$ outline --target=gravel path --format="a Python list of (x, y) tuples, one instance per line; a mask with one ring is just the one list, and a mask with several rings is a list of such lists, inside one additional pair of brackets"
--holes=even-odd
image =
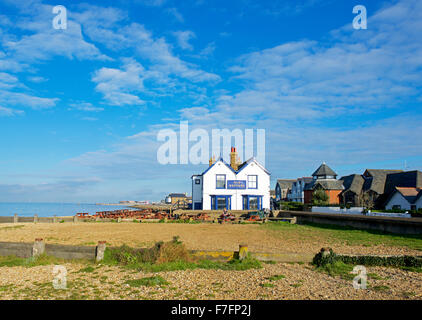
[[(117, 267), (99, 266), (88, 272), (82, 272), (87, 265), (71, 264), (65, 264), (68, 271), (67, 282), (68, 290), (55, 290), (52, 285), (52, 274), (53, 266), (39, 266), (30, 268), (20, 267), (0, 267), (0, 299), (208, 299), (273, 299), (277, 300), (296, 299), (314, 299), (318, 300), (347, 299), (422, 299), (422, 274), (390, 268), (374, 267), (368, 269), (368, 273), (377, 279), (368, 278), (369, 289), (365, 290), (354, 289), (350, 280), (344, 280), (338, 277), (334, 278), (326, 274), (315, 271), (310, 265), (292, 264), (284, 264), (264, 265), (264, 268), (244, 271), (205, 270), (201, 269), (182, 271), (165, 272), (159, 273), (169, 284), (164, 286), (141, 287), (132, 287), (125, 281), (158, 275), (121, 269)], [(284, 275), (277, 280), (269, 280), (268, 278), (277, 275)]]

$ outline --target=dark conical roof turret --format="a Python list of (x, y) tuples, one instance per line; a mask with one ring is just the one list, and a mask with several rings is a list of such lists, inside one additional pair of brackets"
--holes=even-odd
[(319, 177), (332, 176), (336, 177), (337, 175), (337, 173), (332, 170), (329, 166), (324, 163), (322, 164), (321, 164), (319, 168), (311, 175), (314, 177)]

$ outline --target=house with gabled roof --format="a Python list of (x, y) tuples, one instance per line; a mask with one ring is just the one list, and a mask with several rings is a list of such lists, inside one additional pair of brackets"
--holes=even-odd
[(304, 191), (305, 185), (311, 182), (312, 182), (313, 178), (311, 177), (302, 177), (297, 179), (297, 180), (293, 182), (290, 196), (289, 200), (293, 202), (305, 203), (304, 202)]
[(351, 175), (342, 177), (339, 179), (343, 182), (344, 190), (340, 194), (340, 203), (346, 205), (348, 204), (352, 206), (360, 206), (362, 203), (362, 192), (365, 181), (364, 176), (356, 174)]
[(291, 191), (293, 183), (297, 180), (289, 179), (278, 179), (275, 188), (275, 197), (276, 201), (279, 201), (284, 200), (282, 201), (288, 200), (288, 196)]
[(222, 210), (225, 208), (229, 210), (249, 210), (270, 208), (270, 174), (268, 170), (253, 157), (242, 163), (238, 160), (236, 148), (232, 146), (230, 156), (230, 164), (226, 163), (221, 156), (216, 160), (210, 159), (209, 167), (202, 173), (197, 175), (192, 175), (192, 208), (195, 210)]
[(406, 187), (395, 187), (395, 191), (391, 194), (386, 203), (385, 208), (388, 210), (396, 209), (403, 210), (416, 210), (422, 207), (422, 188)]

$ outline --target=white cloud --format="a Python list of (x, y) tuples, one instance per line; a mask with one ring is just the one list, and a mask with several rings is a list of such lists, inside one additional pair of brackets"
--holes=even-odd
[(163, 5), (168, 1), (166, 0), (136, 0), (136, 2), (138, 2), (144, 5), (148, 6), (159, 7)]
[(36, 110), (38, 109), (42, 109), (54, 107), (56, 103), (59, 99), (57, 98), (47, 98), (39, 97), (24, 93), (20, 92), (2, 91), (0, 89), (0, 104), (24, 107), (28, 107)]
[(188, 42), (192, 39), (197, 37), (196, 36), (195, 33), (189, 30), (185, 31), (178, 31), (171, 33), (176, 37), (179, 47), (185, 50), (189, 50), (191, 51), (193, 50), (193, 46)]
[(0, 117), (7, 116), (7, 117), (11, 116), (20, 115), (24, 114), (24, 112), (20, 110), (17, 110), (0, 106)]
[(48, 79), (40, 76), (31, 76), (26, 78), (28, 79), (28, 80), (35, 83), (40, 83), (48, 81)]
[(80, 102), (76, 103), (71, 103), (70, 106), (71, 108), (69, 109), (73, 109), (81, 111), (92, 112), (100, 112), (104, 110), (104, 108), (95, 106), (91, 103), (87, 102)]
[(234, 79), (242, 82), (245, 89), (230, 96), (220, 96), (216, 112), (224, 112), (230, 115), (247, 115), (251, 117), (286, 119), (320, 119), (360, 113), (380, 112), (384, 108), (399, 108), (421, 95), (422, 73), (422, 42), (415, 41), (422, 32), (422, 2), (410, 0), (401, 2), (377, 13), (369, 19), (370, 29), (362, 31), (353, 30), (349, 25), (332, 33), (334, 37), (323, 42), (308, 41), (306, 40), (282, 44), (275, 47), (243, 55), (231, 69), (236, 75)]
[(181, 14), (177, 8), (173, 7), (174, 8), (167, 8), (166, 11), (169, 15), (173, 16), (176, 21), (183, 23), (184, 21), (183, 15)]
[(92, 78), (95, 83), (97, 83), (96, 90), (102, 93), (109, 104), (121, 106), (124, 105), (141, 105), (145, 103), (138, 96), (128, 92), (140, 93), (144, 91), (144, 83), (143, 85), (145, 69), (142, 65), (132, 59), (126, 58), (128, 59), (123, 59), (123, 69), (103, 68), (96, 71)]
[(203, 49), (202, 49), (199, 55), (202, 56), (211, 56), (214, 52), (216, 48), (215, 42), (211, 42)]

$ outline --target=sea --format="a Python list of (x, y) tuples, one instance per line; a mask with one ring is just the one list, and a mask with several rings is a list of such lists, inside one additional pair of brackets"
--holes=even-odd
[(94, 214), (100, 211), (108, 211), (124, 209), (128, 209), (130, 207), (115, 205), (102, 205), (83, 203), (24, 203), (0, 202), (0, 216), (12, 216), (16, 213), (19, 216), (34, 216), (35, 213), (40, 217), (65, 216), (73, 216), (77, 213), (87, 213)]

